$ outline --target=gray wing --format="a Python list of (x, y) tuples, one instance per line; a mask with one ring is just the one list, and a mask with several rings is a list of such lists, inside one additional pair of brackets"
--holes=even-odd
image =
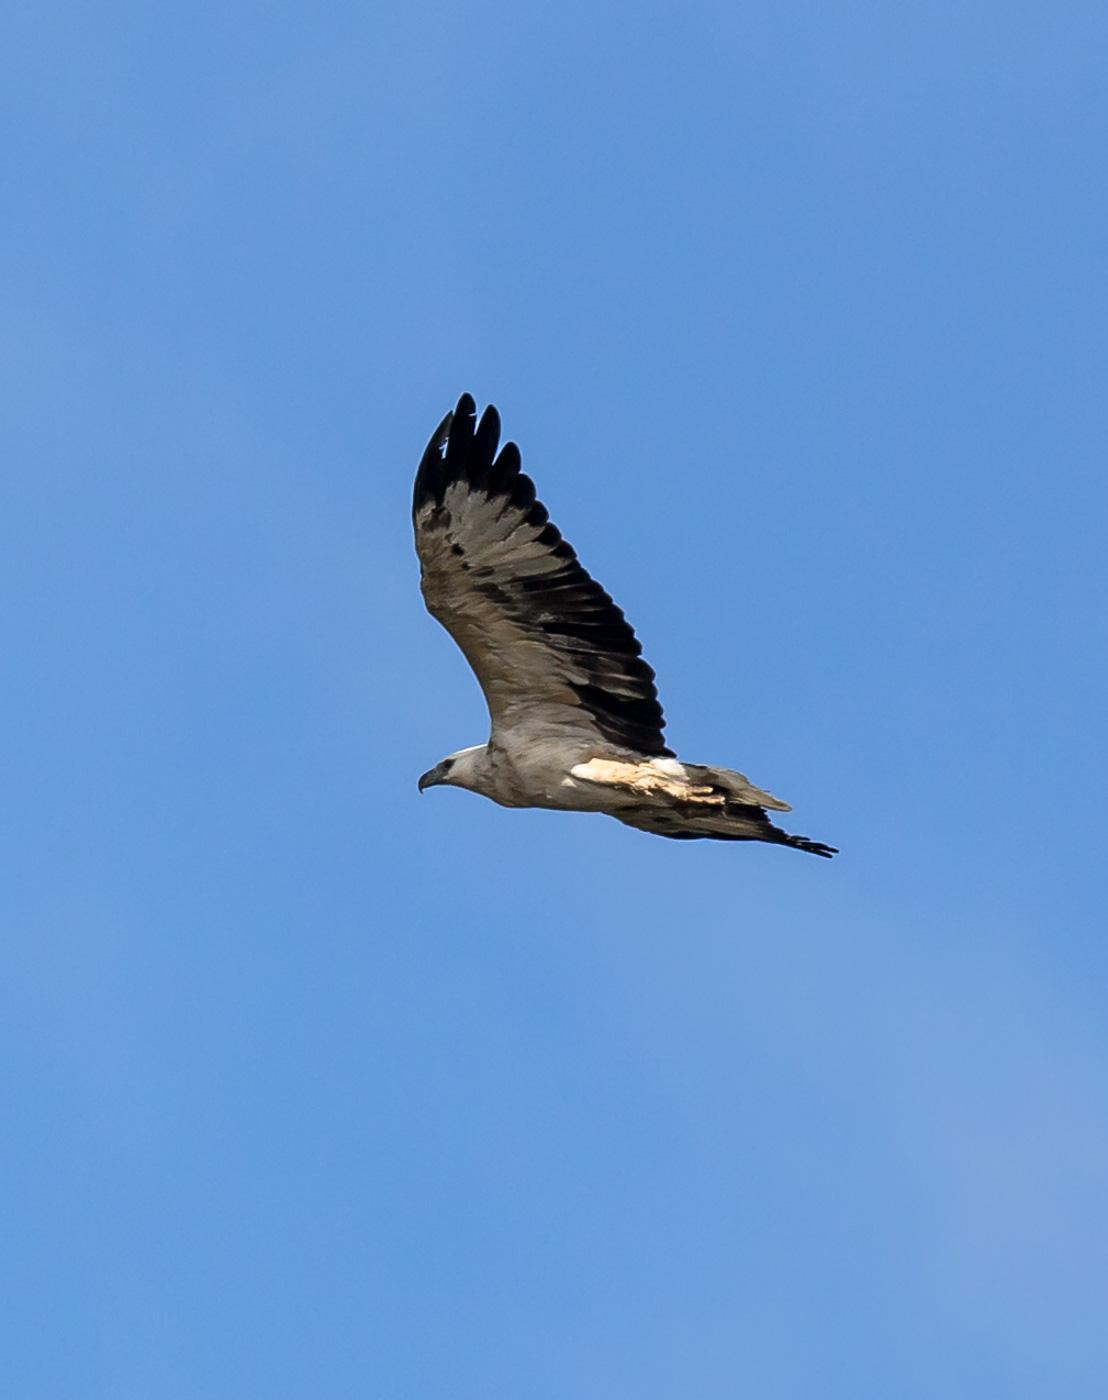
[(451, 634), (476, 674), (488, 703), (494, 739), (508, 729), (525, 729), (530, 737), (572, 738), (660, 757), (672, 754), (663, 741), (664, 720), (651, 669), (641, 658), (641, 647), (623, 613), (584, 569), (535, 496), (534, 484), (521, 470), (519, 449), (510, 441), (498, 452), (500, 417), (490, 404), (477, 423), (474, 399), (465, 393), (432, 435), (417, 472), (413, 503), (413, 520), (426, 606)]

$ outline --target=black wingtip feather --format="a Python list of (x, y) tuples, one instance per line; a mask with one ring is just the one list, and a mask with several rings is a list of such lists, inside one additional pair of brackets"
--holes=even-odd
[(536, 489), (531, 478), (521, 471), (511, 486), (510, 498), (512, 505), (520, 509), (529, 511), (536, 503)]
[[(441, 504), (446, 486), (453, 480), (467, 480), (480, 489), (487, 489), (501, 459), (510, 467), (513, 458), (506, 448), (496, 460), (500, 431), (500, 417), (495, 407), (488, 404), (478, 424), (474, 397), (466, 392), (461, 394), (454, 409), (447, 413), (429, 440), (417, 472), (413, 501), (413, 513), (429, 503)], [(516, 473), (518, 473), (518, 450), (515, 450)], [(514, 473), (509, 471), (504, 474), (507, 481)]]
[(413, 514), (429, 502), (441, 503), (445, 482), (443, 450), (448, 440), (455, 414), (451, 411), (446, 414), (430, 437), (421, 459), (415, 481), (413, 499)]
[(467, 478), (476, 489), (487, 489), (500, 437), (500, 418), (495, 406), (487, 405), (476, 428), (466, 474)]
[(446, 445), (445, 460), (448, 479), (464, 475), (470, 454), (476, 427), (476, 405), (471, 395), (464, 393), (459, 399), (453, 414)]
[(821, 842), (815, 841), (809, 838), (800, 836), (791, 836), (782, 844), (822, 857), (830, 859), (838, 853), (838, 849)]
[(514, 443), (506, 443), (497, 455), (501, 430), (500, 416), (495, 406), (487, 404), (478, 422), (475, 401), (471, 394), (463, 392), (452, 411), (445, 416), (427, 444), (416, 477), (413, 509), (418, 510), (427, 503), (441, 504), (445, 490), (451, 481), (461, 480), (492, 495), (508, 495), (516, 503), (527, 505), (534, 501), (534, 485), (520, 473), (520, 452)]
[(494, 462), (489, 476), (488, 489), (491, 495), (509, 494), (512, 483), (521, 472), (521, 456), (518, 446), (509, 440), (503, 447)]

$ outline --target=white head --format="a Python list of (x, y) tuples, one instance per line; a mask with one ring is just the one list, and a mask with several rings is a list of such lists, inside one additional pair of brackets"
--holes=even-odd
[(477, 790), (479, 765), (488, 748), (482, 744), (463, 749), (447, 756), (434, 767), (419, 778), (418, 787), (420, 792), (429, 787), (440, 785), (448, 785)]

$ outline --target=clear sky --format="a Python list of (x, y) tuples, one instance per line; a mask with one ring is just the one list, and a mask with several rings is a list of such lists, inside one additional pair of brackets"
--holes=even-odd
[[(1106, 942), (1106, 83), (1108, 11), (1094, 3), (816, 3), (65, 6), (10, 6), (4, 21), (2, 287), (3, 938), (0, 971), (0, 1389), (14, 1400), (732, 1400), (1101, 1398), (1108, 1369), (1108, 957)], [(682, 756), (736, 767), (794, 804), (789, 828), (842, 847), (833, 863), (766, 846), (662, 842), (598, 817), (505, 811), (464, 792), (416, 793), (419, 772), (488, 732), (480, 692), (450, 640), (421, 609), (408, 515), (412, 474), (430, 430), (463, 389), (497, 404), (553, 517), (640, 631)]]

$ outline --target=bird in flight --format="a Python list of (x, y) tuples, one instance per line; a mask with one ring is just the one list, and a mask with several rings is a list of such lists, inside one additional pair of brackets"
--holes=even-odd
[(604, 813), (634, 828), (674, 839), (758, 840), (830, 857), (835, 848), (774, 826), (766, 813), (788, 811), (790, 806), (728, 769), (678, 761), (663, 739), (664, 720), (651, 669), (641, 658), (641, 647), (623, 613), (580, 564), (575, 551), (551, 523), (512, 441), (499, 448), (500, 416), (490, 404), (477, 421), (475, 400), (465, 393), (434, 431), (420, 462), (414, 488), (413, 521), (426, 607), (454, 638), (481, 683), (492, 721), (489, 742), (451, 753), (419, 779), (419, 790), (438, 785), (466, 788), (507, 807), (535, 807)]

